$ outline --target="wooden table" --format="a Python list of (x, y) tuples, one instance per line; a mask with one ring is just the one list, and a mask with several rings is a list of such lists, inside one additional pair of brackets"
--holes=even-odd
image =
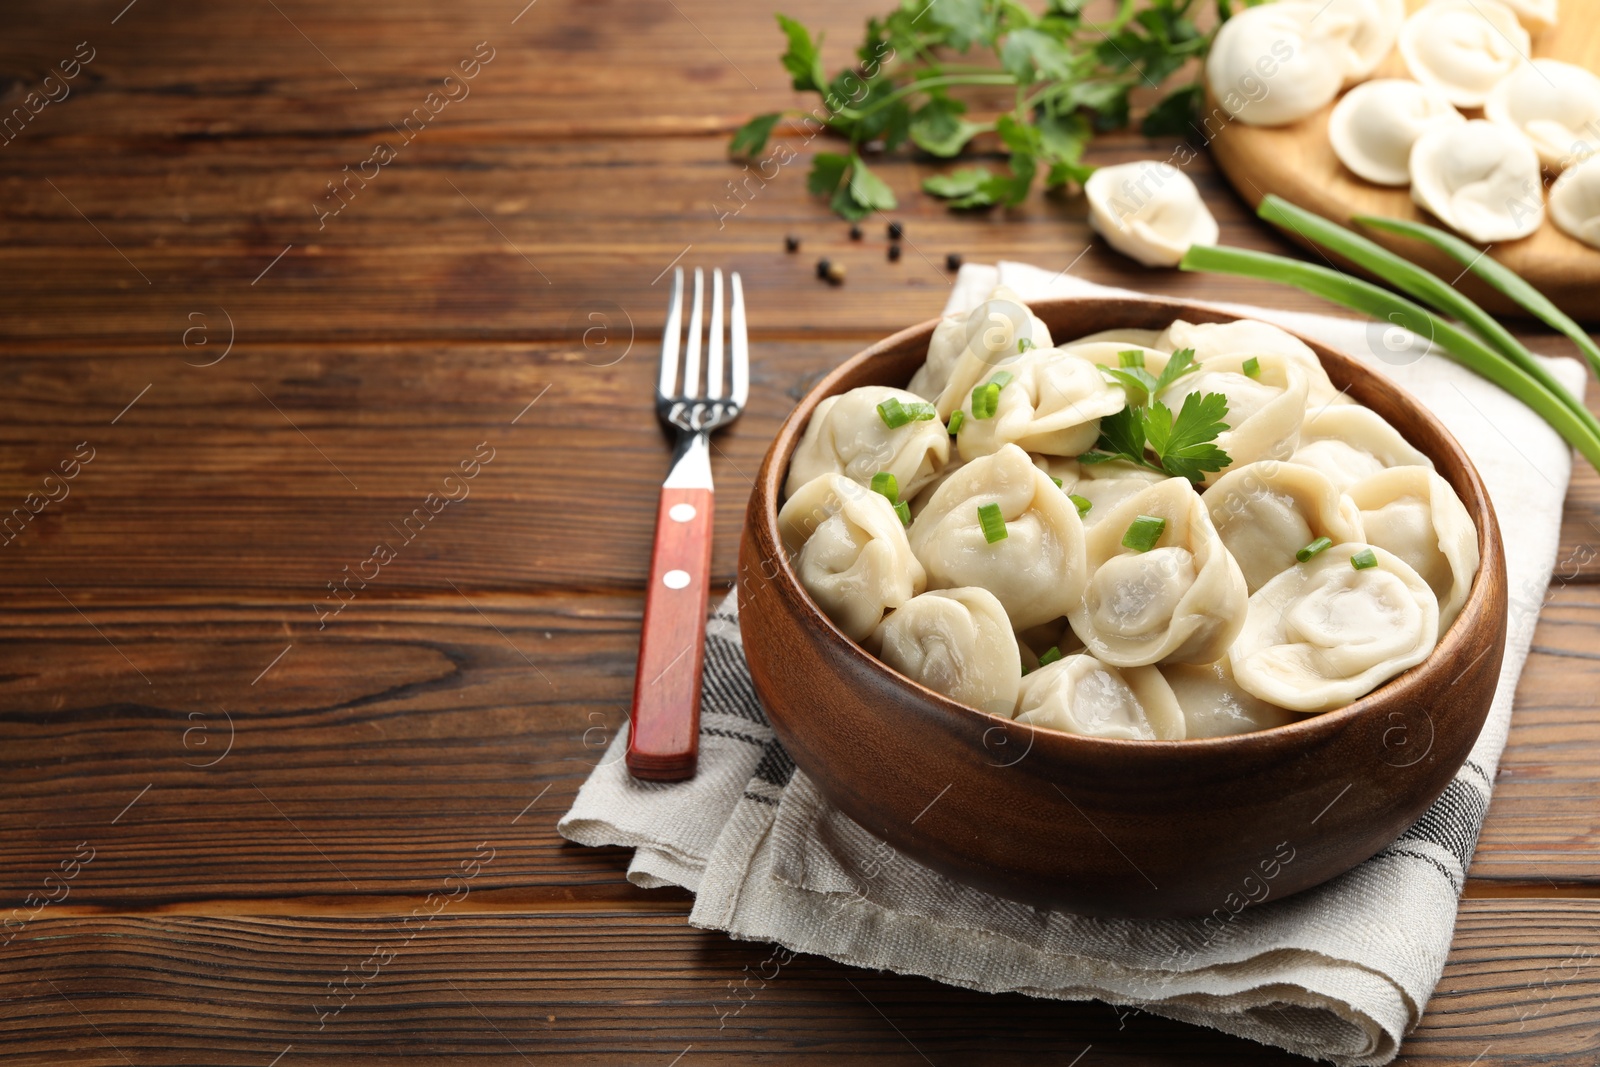
[[(12, 909), (0, 955), (0, 1063), (341, 1065), (358, 1053), (411, 1062), (748, 1063), (848, 1058), (861, 1063), (1072, 1063), (1278, 1063), (1287, 1057), (1229, 1037), (1103, 1006), (988, 996), (800, 957), (765, 984), (742, 985), (769, 949), (688, 928), (686, 893), (631, 889), (622, 852), (566, 845), (553, 825), (626, 713), (657, 486), (669, 459), (649, 397), (670, 264), (720, 265), (744, 272), (756, 352), (749, 413), (717, 442), (717, 576), (729, 583), (746, 484), (779, 420), (810, 380), (869, 341), (940, 310), (949, 282), (943, 256), (1022, 259), (1156, 292), (1315, 307), (1289, 290), (1139, 270), (1088, 239), (1081, 201), (1036, 196), (1015, 211), (958, 219), (913, 190), (930, 165), (901, 158), (878, 167), (902, 198), (907, 255), (888, 264), (880, 219), (859, 245), (803, 190), (805, 158), (732, 200), (726, 134), (748, 115), (793, 103), (768, 9), (698, 0), (346, 1), (91, 0), (8, 4), (0, 37), (9, 111), (59, 63), (82, 57), (66, 98), (43, 106), (1, 144), (0, 511), (23, 506), (0, 556), (0, 902)], [(1443, 979), (1405, 1062), (1594, 1063), (1600, 1021), (1600, 594), (1600, 480), (1585, 471), (1572, 489), (1559, 564)], [(1282, 249), (1200, 159), (1189, 167), (1233, 243)], [(844, 0), (806, 0), (785, 7), (828, 32), (833, 66), (858, 37), (864, 12)], [(1170, 152), (1127, 134), (1095, 147), (1098, 164)], [(482, 63), (435, 115), (427, 96), (475, 52)], [(843, 288), (814, 280), (820, 254), (849, 266)], [(470, 484), (444, 479), (478, 457)]]

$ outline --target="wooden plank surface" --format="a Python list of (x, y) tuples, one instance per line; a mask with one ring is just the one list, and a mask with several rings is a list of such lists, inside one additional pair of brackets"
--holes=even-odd
[[(49, 105), (0, 151), (0, 500), (20, 504), (87, 441), (95, 458), (2, 551), (0, 597), (0, 906), (19, 904), (84, 840), (98, 851), (81, 880), (0, 953), (0, 1063), (274, 1063), (373, 1055), (422, 1063), (542, 1057), (552, 1062), (741, 1062), (1068, 1063), (1081, 1053), (1128, 1062), (1282, 1063), (1287, 1056), (1204, 1031), (1104, 1007), (991, 997), (801, 958), (735, 1016), (731, 990), (770, 950), (686, 928), (687, 894), (632, 889), (623, 851), (564, 845), (552, 825), (626, 713), (656, 486), (669, 452), (648, 403), (669, 262), (742, 270), (757, 344), (750, 413), (718, 442), (717, 578), (730, 581), (746, 484), (779, 420), (814, 378), (873, 339), (939, 311), (949, 284), (943, 256), (1023, 259), (1100, 281), (1178, 295), (1326, 310), (1286, 288), (1141, 270), (1090, 241), (1080, 200), (1036, 195), (1016, 210), (958, 218), (915, 191), (942, 164), (902, 157), (875, 166), (901, 197), (907, 255), (887, 264), (879, 218), (859, 245), (803, 188), (811, 142), (785, 135), (800, 157), (738, 201), (725, 135), (748, 115), (798, 101), (778, 67), (773, 9), (690, 0), (305, 3), (100, 2), (63, 7), (26, 0), (0, 17), (0, 111), (14, 106), (83, 40), (96, 51), (67, 100)], [(1402, 1063), (1587, 1063), (1595, 1046), (1600, 747), (1593, 646), (1600, 596), (1600, 478), (1582, 471), (1571, 492), (1555, 590), (1545, 608), (1445, 978)], [(322, 1032), (315, 1000), (484, 841), (496, 850), (471, 889)], [(320, 229), (314, 203), (482, 40), (496, 51), (465, 99), (451, 104)], [(486, 444), (467, 500), (443, 507), (336, 616), (328, 587), (366, 557)], [(1284, 251), (1201, 158), (1189, 166), (1231, 243)], [(831, 67), (857, 42), (865, 10), (839, 0), (781, 6), (827, 34)], [(1172, 145), (1119, 134), (1096, 144), (1093, 163), (1168, 155)], [(850, 278), (835, 290), (811, 275), (819, 254), (845, 262)]]

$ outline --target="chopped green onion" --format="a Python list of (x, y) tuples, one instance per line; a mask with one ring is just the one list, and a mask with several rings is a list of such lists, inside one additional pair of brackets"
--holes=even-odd
[(1553, 427), (1596, 468), (1600, 471), (1600, 433), (1591, 428), (1592, 416), (1584, 418), (1522, 368), (1505, 359), (1470, 334), (1411, 301), (1374, 284), (1330, 268), (1286, 257), (1223, 246), (1193, 245), (1179, 265), (1184, 270), (1223, 273), (1283, 283), (1430, 337), (1456, 360), (1523, 401)]
[(914, 421), (922, 421), (936, 419), (937, 413), (933, 406), (925, 402), (916, 402), (904, 405), (897, 397), (891, 397), (877, 405), (877, 409), (883, 421), (888, 428), (895, 429)]
[(1053, 646), (1043, 654), (1039, 656), (1039, 663), (1041, 667), (1057, 661), (1064, 657), (1059, 647)]
[(965, 413), (958, 409), (952, 413), (947, 429), (949, 434), (954, 435), (958, 433), (965, 420)]
[(997, 372), (990, 377), (989, 382), (1000, 388), (1003, 388), (1015, 378), (1008, 372), (1002, 370)]
[(1415, 238), (1427, 242), (1465, 265), (1477, 276), (1570, 340), (1583, 352), (1596, 373), (1600, 375), (1600, 348), (1577, 323), (1559, 309), (1540, 292), (1515, 273), (1467, 242), (1434, 227), (1412, 221), (1356, 215), (1354, 221), (1362, 225)]
[(1378, 560), (1372, 548), (1365, 548), (1353, 554), (1350, 558), (1351, 566), (1357, 570), (1369, 569), (1377, 566)]
[(897, 478), (893, 473), (886, 471), (880, 471), (872, 476), (870, 487), (873, 492), (883, 495), (893, 504), (899, 501), (899, 490)]
[(1244, 361), (1242, 368), (1244, 374), (1249, 378), (1256, 379), (1260, 378), (1260, 365), (1258, 357), (1251, 357)]
[(992, 544), (1007, 538), (1008, 532), (998, 503), (988, 503), (978, 507), (977, 511), (980, 524), (987, 542)]
[(1145, 353), (1138, 349), (1118, 351), (1119, 366), (1123, 368), (1146, 367)]
[(997, 410), (1000, 388), (998, 384), (992, 382), (974, 387), (971, 397), (971, 406), (972, 414), (975, 419), (986, 419), (994, 416)]
[(1025, 337), (1019, 339), (1017, 343), (1018, 352), (1020, 354), (1037, 347), (1031, 339)]
[(1143, 553), (1153, 549), (1163, 534), (1166, 526), (1166, 519), (1145, 515), (1140, 515), (1130, 525), (1121, 542), (1123, 546), (1137, 552)]
[(1076, 494), (1069, 494), (1069, 499), (1076, 507), (1079, 514), (1080, 518), (1086, 515), (1091, 509), (1093, 505), (1089, 499), (1083, 496)]
[(1331, 546), (1333, 542), (1330, 538), (1323, 536), (1314, 540), (1296, 552), (1296, 560), (1302, 563), (1307, 562)]
[(893, 508), (905, 527), (911, 525), (911, 516), (907, 502), (903, 501), (896, 501)]
[(1062, 479), (1051, 475), (1050, 478), (1057, 488), (1064, 488)]

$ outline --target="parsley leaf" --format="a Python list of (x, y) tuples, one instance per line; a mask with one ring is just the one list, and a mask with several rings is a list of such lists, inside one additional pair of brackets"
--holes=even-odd
[(780, 113), (770, 113), (757, 116), (739, 128), (730, 142), (729, 149), (731, 155), (752, 158), (759, 154), (765, 146), (775, 125), (782, 117)]
[(1204, 473), (1217, 471), (1231, 464), (1231, 457), (1215, 444), (1216, 437), (1230, 427), (1223, 420), (1227, 414), (1226, 396), (1216, 393), (1190, 393), (1185, 399), (1175, 419), (1169, 407), (1157, 401), (1146, 411), (1144, 427), (1149, 447), (1156, 453), (1161, 467), (1170, 474), (1198, 482), (1203, 480)]
[(1157, 379), (1151, 391), (1153, 397), (1163, 392), (1179, 378), (1185, 375), (1199, 370), (1201, 365), (1195, 358), (1194, 349), (1179, 349), (1173, 353)]

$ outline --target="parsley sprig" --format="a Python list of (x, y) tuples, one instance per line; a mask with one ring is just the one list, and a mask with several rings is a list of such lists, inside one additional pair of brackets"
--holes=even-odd
[(1228, 430), (1226, 396), (1216, 393), (1188, 393), (1175, 416), (1167, 405), (1155, 398), (1181, 377), (1201, 369), (1190, 348), (1173, 353), (1160, 375), (1151, 375), (1145, 367), (1143, 351), (1131, 350), (1119, 353), (1119, 368), (1101, 368), (1108, 378), (1123, 386), (1129, 402), (1121, 411), (1102, 419), (1095, 450), (1078, 457), (1081, 464), (1123, 460), (1154, 471), (1200, 483), (1206, 474), (1221, 470), (1233, 461), (1215, 442), (1220, 433)]
[[(982, 165), (928, 178), (922, 188), (960, 210), (1019, 203), (1039, 177), (1047, 188), (1082, 183), (1094, 169), (1081, 161), (1084, 149), (1095, 133), (1129, 126), (1131, 90), (1160, 84), (1207, 50), (1213, 33), (1201, 31), (1192, 16), (1196, 5), (1215, 4), (1218, 25), (1231, 14), (1233, 0), (1121, 0), (1111, 20), (1099, 24), (1083, 18), (1084, 0), (1048, 0), (1040, 13), (1014, 0), (904, 0), (883, 18), (870, 17), (856, 63), (828, 78), (821, 59), (822, 38), (782, 13), (776, 17), (788, 43), (781, 60), (797, 91), (818, 93), (822, 107), (757, 115), (734, 133), (729, 151), (752, 160), (761, 155), (775, 127), (787, 115), (798, 116), (811, 134), (821, 127), (848, 140), (848, 151), (817, 153), (807, 185), (839, 214), (851, 219), (898, 206), (893, 193), (861, 159), (864, 147), (892, 151), (908, 142), (936, 158), (955, 158), (980, 134), (995, 134), (1009, 156), (1009, 173), (992, 173)], [(1147, 136), (1187, 135), (1203, 100), (1198, 81), (1181, 84), (1148, 111), (1140, 127)], [(1013, 90), (1014, 107), (993, 117), (969, 117), (969, 104), (950, 93), (981, 87)]]

